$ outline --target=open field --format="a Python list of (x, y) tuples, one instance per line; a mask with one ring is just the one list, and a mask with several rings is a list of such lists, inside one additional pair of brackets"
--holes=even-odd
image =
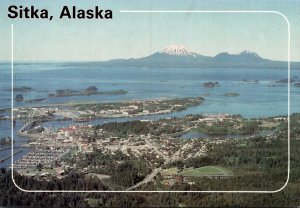
[(209, 176), (229, 176), (233, 175), (233, 172), (225, 168), (218, 166), (206, 166), (204, 167), (192, 169), (184, 170), (179, 174), (187, 177), (192, 177)]
[(171, 168), (162, 170), (161, 174), (164, 175), (176, 175), (178, 172), (178, 168), (176, 167)]
[(267, 128), (274, 128), (278, 126), (280, 124), (276, 122), (272, 122), (264, 121), (260, 126), (259, 124), (260, 127)]
[(166, 176), (170, 175), (169, 176), (181, 175), (187, 177), (192, 177), (211, 176), (232, 176), (233, 174), (233, 172), (232, 171), (222, 167), (218, 166), (203, 166), (205, 167), (195, 168), (187, 168), (180, 172), (179, 171), (177, 167), (174, 167), (167, 169), (162, 170), (161, 174)]

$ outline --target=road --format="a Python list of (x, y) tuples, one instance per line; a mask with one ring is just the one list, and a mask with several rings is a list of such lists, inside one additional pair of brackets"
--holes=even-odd
[(169, 162), (170, 160), (170, 158), (162, 153), (159, 149), (148, 140), (148, 138), (145, 138), (145, 140), (146, 144), (153, 148), (154, 150), (157, 154), (162, 156), (165, 161), (165, 164)]
[[(157, 168), (153, 169), (154, 170), (141, 181), (134, 185), (126, 189), (127, 191), (130, 190), (134, 189), (153, 180), (153, 179), (162, 169), (162, 167)], [(165, 155), (154, 145), (147, 139), (149, 138), (145, 138), (145, 142), (148, 143), (146, 144), (153, 148), (155, 152), (163, 157), (165, 161), (164, 164), (168, 164), (171, 161), (169, 157)]]
[(180, 156), (179, 155), (180, 151), (184, 150), (189, 144), (188, 143), (186, 144), (179, 149), (179, 150), (175, 152), (170, 160), (173, 161), (174, 161), (177, 156), (176, 155)]
[(159, 168), (155, 168), (150, 174), (145, 177), (145, 179), (130, 187), (125, 190), (128, 191), (136, 188), (153, 180), (153, 179), (162, 169), (160, 166)]

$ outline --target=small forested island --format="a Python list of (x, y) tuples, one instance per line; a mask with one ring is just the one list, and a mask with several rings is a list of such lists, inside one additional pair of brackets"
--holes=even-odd
[(29, 99), (25, 99), (23, 95), (21, 94), (17, 94), (15, 97), (15, 101), (18, 102), (22, 102), (20, 101), (27, 102), (37, 102), (45, 100), (47, 98), (41, 98)]
[(48, 97), (61, 97), (78, 96), (82, 96), (97, 95), (120, 95), (125, 94), (128, 92), (124, 90), (105, 91), (98, 91), (98, 88), (94, 86), (91, 86), (87, 88), (82, 90), (66, 89), (58, 89), (54, 95), (54, 93), (50, 93), (49, 92)]
[(206, 82), (202, 84), (202, 86), (207, 88), (211, 88), (215, 87), (220, 86), (218, 82)]
[(239, 93), (231, 92), (227, 92), (229, 93), (224, 93), (224, 96), (231, 97), (235, 97), (239, 96)]
[(34, 90), (35, 89), (30, 88), (32, 87), (25, 86), (22, 86), (18, 87), (13, 87), (12, 89), (10, 88), (11, 89), (6, 89), (6, 91), (11, 91), (13, 89), (14, 92), (30, 92)]
[(1, 137), (0, 140), (0, 145), (2, 145), (11, 144), (12, 140), (11, 137), (7, 137), (9, 136), (5, 137)]
[(259, 80), (255, 79), (255, 80), (244, 79), (241, 81), (245, 82), (254, 83), (259, 83)]
[(15, 97), (15, 101), (19, 102), (24, 100), (24, 98), (22, 94), (17, 94)]
[(300, 82), (296, 82), (298, 83), (294, 83), (295, 88), (296, 87), (300, 87)]
[(287, 84), (288, 82), (293, 83), (296, 81), (295, 79), (291, 78), (290, 79), (284, 78), (286, 79), (281, 79), (276, 81), (276, 83), (280, 83)]
[[(61, 97), (81, 96), (100, 95), (123, 95), (128, 93), (127, 91), (123, 90), (102, 91), (99, 91), (97, 87), (93, 86), (90, 86), (85, 89), (81, 90), (69, 89), (60, 89), (56, 90), (56, 93), (48, 93), (48, 98)], [(42, 101), (47, 99), (46, 97), (42, 98), (26, 99), (24, 98), (23, 94), (16, 94), (15, 99), (15, 101), (20, 102), (24, 101), (25, 102), (37, 102)], [(28, 92), (33, 90), (32, 88), (23, 86), (25, 87), (16, 87), (12, 89), (17, 92)], [(42, 92), (48, 92), (46, 91), (39, 91)]]

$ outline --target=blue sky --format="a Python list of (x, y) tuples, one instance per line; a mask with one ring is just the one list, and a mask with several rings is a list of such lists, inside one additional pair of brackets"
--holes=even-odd
[[(287, 60), (287, 23), (282, 17), (276, 14), (245, 14), (237, 13), (233, 14), (183, 13), (120, 13), (120, 10), (274, 10), (282, 13), (288, 18), (291, 25), (291, 60), (300, 61), (300, 6), (300, 1), (224, 1), (216, 0), (206, 1), (144, 0), (146, 1), (132, 0), (128, 1), (120, 0), (102, 1), (98, 0), (80, 1), (15, 1), (1, 0), (0, 5), (0, 60), (5, 61), (10, 59), (11, 24), (14, 23), (14, 54), (15, 60), (24, 61), (97, 61), (115, 58), (133, 58), (145, 56), (163, 49), (169, 45), (178, 44), (186, 45), (186, 47), (197, 53), (213, 56), (221, 52), (237, 53), (246, 49), (256, 52), (263, 57), (276, 60)], [(114, 15), (112, 20), (75, 20), (59, 19), (59, 15), (64, 4), (70, 6), (74, 5), (83, 9), (93, 8), (97, 5), (104, 9), (112, 9)], [(33, 5), (41, 9), (46, 8), (54, 17), (52, 21), (31, 19), (8, 19), (7, 14), (8, 5), (16, 5), (29, 6)]]

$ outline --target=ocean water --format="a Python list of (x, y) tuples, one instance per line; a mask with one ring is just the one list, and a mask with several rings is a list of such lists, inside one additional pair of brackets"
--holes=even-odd
[[(99, 91), (127, 90), (129, 92), (124, 95), (98, 95), (69, 97), (49, 98), (43, 101), (34, 103), (18, 102), (13, 103), (17, 107), (22, 106), (43, 105), (59, 103), (76, 102), (105, 102), (131, 100), (134, 99), (143, 100), (157, 98), (169, 98), (193, 96), (202, 96), (206, 98), (206, 102), (202, 105), (193, 110), (193, 113), (211, 113), (224, 112), (243, 115), (249, 117), (266, 116), (283, 114), (287, 114), (288, 98), (288, 89), (287, 84), (282, 84), (282, 86), (270, 87), (276, 80), (285, 79), (288, 77), (287, 69), (227, 69), (193, 68), (189, 69), (181, 68), (125, 68), (101, 67), (94, 63), (40, 63), (36, 64), (24, 63), (17, 63), (14, 67), (14, 86), (18, 87), (23, 86), (27, 86), (32, 87), (35, 91), (22, 93), (25, 99), (45, 98), (48, 97), (48, 93), (55, 93), (57, 89), (72, 89), (81, 90), (93, 85), (97, 87)], [(0, 95), (0, 108), (6, 108), (10, 107), (10, 100), (11, 72), (10, 65), (2, 63), (0, 75), (1, 82)], [(300, 99), (300, 89), (291, 85), (291, 108), (292, 112), (300, 111), (300, 106), (296, 104)], [(221, 87), (209, 88), (202, 87), (203, 82), (218, 81)], [(291, 77), (300, 80), (297, 76), (300, 75), (300, 70), (292, 70)], [(226, 97), (223, 93), (234, 92), (241, 94), (235, 97)], [(260, 80), (257, 84), (250, 82), (243, 82), (244, 79), (253, 80)]]
[[(188, 114), (213, 113), (221, 113), (240, 114), (246, 117), (263, 117), (279, 115), (286, 115), (288, 112), (288, 88), (287, 84), (276, 84), (275, 82), (279, 80), (288, 78), (288, 73), (287, 69), (272, 69), (208, 68), (130, 68), (102, 67), (95, 63), (16, 63), (14, 66), (14, 87), (29, 86), (34, 90), (30, 92), (20, 92), (25, 99), (48, 98), (39, 102), (14, 102), (14, 107), (29, 106), (41, 106), (51, 104), (57, 104), (75, 102), (110, 102), (132, 100), (143, 100), (159, 98), (167, 98), (203, 96), (206, 100), (202, 105), (190, 108), (184, 111), (166, 115), (143, 117), (143, 119), (158, 119), (163, 117), (178, 116), (184, 116)], [(55, 93), (57, 89), (69, 89), (82, 90), (92, 85), (96, 86), (99, 91), (125, 90), (129, 93), (122, 95), (100, 95), (47, 98), (49, 93)], [(11, 68), (9, 63), (0, 63), (0, 109), (10, 108), (11, 102)], [(291, 84), (291, 112), (300, 112), (300, 88)], [(0, 137), (10, 135), (11, 131), (10, 121), (0, 121)], [(208, 81), (219, 82), (220, 87), (208, 88), (203, 87), (203, 83)], [(300, 70), (292, 69), (291, 76), (296, 82), (300, 82)], [(47, 126), (56, 127), (70, 124), (70, 122), (51, 122), (43, 124)], [(119, 121), (125, 121), (130, 118), (124, 118), (120, 119), (102, 119), (95, 121), (91, 123), (102, 123), (114, 120)], [(19, 137), (15, 135), (15, 145), (26, 143), (27, 139)], [(239, 96), (233, 97), (223, 95), (226, 93), (233, 93), (239, 93)], [(5, 156), (10, 150), (0, 151), (0, 158)], [(18, 122), (14, 128), (14, 135), (21, 125)], [(258, 80), (258, 83), (242, 81), (245, 79), (250, 80)], [(14, 157), (16, 159), (26, 153), (26, 150)], [(0, 164), (0, 167), (7, 166), (7, 162)]]

